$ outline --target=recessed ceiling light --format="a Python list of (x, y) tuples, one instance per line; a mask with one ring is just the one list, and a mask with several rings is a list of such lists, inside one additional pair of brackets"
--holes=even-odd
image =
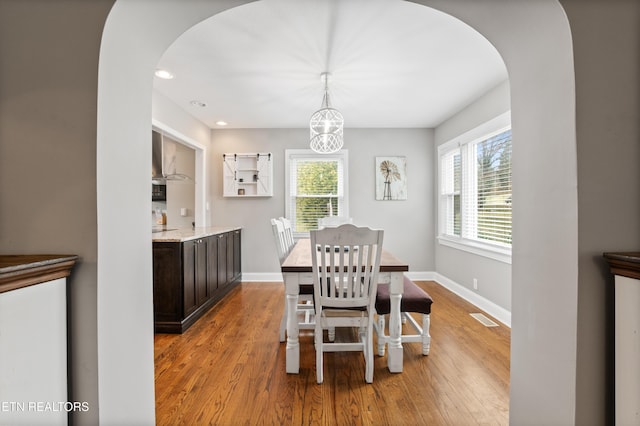
[(193, 100), (189, 103), (193, 106), (202, 107), (206, 107), (206, 103), (203, 102), (198, 100)]
[(158, 77), (164, 79), (173, 79), (174, 77), (174, 75), (170, 72), (166, 70), (162, 69), (156, 69), (155, 74)]
[(216, 125), (222, 126), (226, 126), (228, 123), (224, 121), (218, 121), (217, 120)]

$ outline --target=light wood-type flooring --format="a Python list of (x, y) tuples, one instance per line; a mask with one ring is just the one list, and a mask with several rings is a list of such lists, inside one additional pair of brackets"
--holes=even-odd
[(299, 375), (287, 374), (285, 370), (285, 343), (279, 343), (278, 330), (283, 308), (283, 283), (242, 283), (182, 335), (156, 334), (155, 342), (156, 421), (158, 425), (404, 425), (508, 425), (510, 329), (504, 326), (487, 328), (468, 314), (479, 310), (437, 284), (425, 281), (416, 283), (430, 293), (434, 301), (431, 317), (431, 350), (428, 356), (421, 355), (421, 343), (404, 343), (404, 372), (395, 374), (389, 373), (386, 366), (387, 358), (375, 356), (374, 384), (366, 384), (364, 378), (364, 358), (361, 352), (325, 353), (324, 384), (316, 384), (314, 339), (309, 331), (301, 331), (301, 366)]

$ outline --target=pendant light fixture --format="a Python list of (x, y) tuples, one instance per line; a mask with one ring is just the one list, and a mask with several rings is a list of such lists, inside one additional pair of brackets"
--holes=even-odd
[(321, 73), (321, 80), (324, 84), (324, 95), (321, 108), (312, 115), (310, 121), (310, 148), (317, 153), (325, 154), (337, 152), (343, 147), (343, 128), (344, 120), (342, 115), (338, 110), (331, 108), (330, 103), (328, 87), (330, 76), (328, 72)]

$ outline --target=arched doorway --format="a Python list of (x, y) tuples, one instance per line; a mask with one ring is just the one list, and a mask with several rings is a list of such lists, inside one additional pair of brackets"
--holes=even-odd
[[(514, 147), (514, 228), (512, 326), (511, 420), (514, 424), (544, 419), (546, 423), (571, 424), (575, 416), (577, 292), (577, 182), (575, 146), (575, 93), (570, 29), (562, 8), (556, 0), (529, 3), (488, 0), (478, 2), (422, 0), (415, 2), (449, 13), (475, 28), (498, 49), (508, 68), (511, 84), (513, 134), (519, 145)], [(98, 234), (98, 364), (100, 419), (102, 423), (136, 422), (147, 423), (153, 421), (153, 347), (151, 258), (147, 227), (148, 169), (139, 165), (148, 163), (151, 115), (152, 71), (168, 45), (184, 31), (203, 19), (248, 1), (210, 2), (178, 2), (144, 3), (133, 0), (118, 0), (106, 21), (100, 57), (97, 158)], [(113, 169), (109, 160), (118, 158), (124, 148), (129, 152), (128, 161)], [(127, 224), (119, 220), (118, 207), (126, 204), (131, 214)], [(113, 377), (130, 376), (131, 386), (124, 390)], [(550, 218), (546, 210), (547, 205), (554, 205), (555, 215)], [(113, 351), (124, 344), (128, 351)], [(539, 173), (541, 163), (545, 165), (544, 176)], [(539, 351), (554, 346), (555, 351)], [(554, 312), (554, 319), (544, 312)]]

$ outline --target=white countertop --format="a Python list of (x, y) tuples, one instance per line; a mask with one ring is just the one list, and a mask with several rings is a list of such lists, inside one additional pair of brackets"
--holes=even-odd
[(182, 228), (172, 229), (168, 226), (169, 230), (152, 233), (152, 242), (182, 242), (205, 237), (233, 231), (241, 229), (241, 227), (208, 227)]

